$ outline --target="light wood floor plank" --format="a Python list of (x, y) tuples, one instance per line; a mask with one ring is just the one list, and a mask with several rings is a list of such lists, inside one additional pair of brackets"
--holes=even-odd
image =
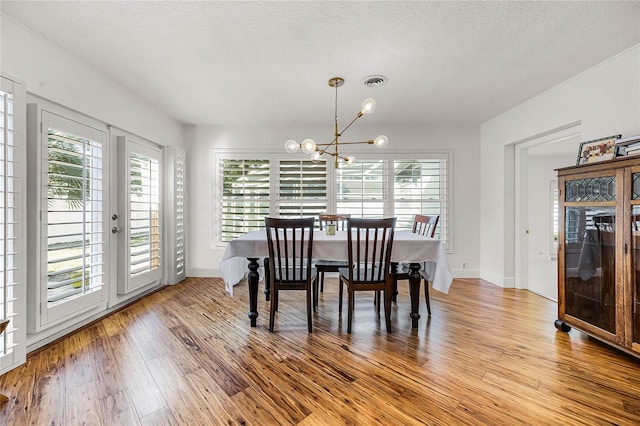
[(116, 426), (125, 425), (136, 426), (141, 424), (140, 420), (136, 412), (130, 397), (127, 391), (122, 391), (117, 393), (109, 395), (102, 400), (102, 410), (103, 416), (102, 421), (105, 426)]

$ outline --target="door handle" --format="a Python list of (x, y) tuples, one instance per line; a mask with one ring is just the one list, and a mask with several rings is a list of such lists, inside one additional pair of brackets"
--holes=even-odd
[(113, 234), (117, 233), (121, 231), (121, 228), (119, 227), (113, 226), (115, 227), (112, 227), (111, 231)]

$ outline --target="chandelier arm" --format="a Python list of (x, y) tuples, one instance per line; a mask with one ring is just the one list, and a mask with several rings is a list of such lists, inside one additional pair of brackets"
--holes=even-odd
[[(350, 127), (360, 118), (364, 115), (363, 114), (360, 110), (357, 115), (341, 132), (337, 133), (337, 136), (340, 136)], [(336, 126), (336, 130), (337, 132), (337, 128)]]
[(371, 140), (354, 142), (340, 142), (340, 145), (359, 144), (374, 144), (374, 140), (372, 138)]
[(325, 147), (329, 147), (333, 145), (337, 145), (337, 139), (334, 139), (332, 142), (328, 143), (316, 144), (316, 146)]

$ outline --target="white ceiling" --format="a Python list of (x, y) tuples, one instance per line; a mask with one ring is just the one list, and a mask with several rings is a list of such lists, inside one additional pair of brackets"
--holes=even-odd
[[(1, 12), (89, 64), (176, 119), (187, 124), (246, 125), (324, 124), (333, 122), (334, 91), (326, 84), (329, 78), (340, 75), (347, 81), (339, 91), (340, 122), (350, 119), (356, 114), (364, 97), (374, 97), (379, 105), (374, 117), (378, 124), (478, 124), (640, 42), (640, 1), (554, 1), (444, 2), (268, 1), (248, 2), (196, 1), (0, 1)], [(361, 80), (372, 73), (388, 76), (387, 85), (371, 89), (363, 86)]]

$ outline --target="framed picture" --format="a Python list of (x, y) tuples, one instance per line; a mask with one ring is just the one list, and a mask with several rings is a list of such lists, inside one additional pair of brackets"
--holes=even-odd
[(577, 160), (577, 165), (585, 164), (609, 160), (615, 158), (617, 151), (616, 141), (622, 136), (620, 134), (580, 143), (580, 145)]

